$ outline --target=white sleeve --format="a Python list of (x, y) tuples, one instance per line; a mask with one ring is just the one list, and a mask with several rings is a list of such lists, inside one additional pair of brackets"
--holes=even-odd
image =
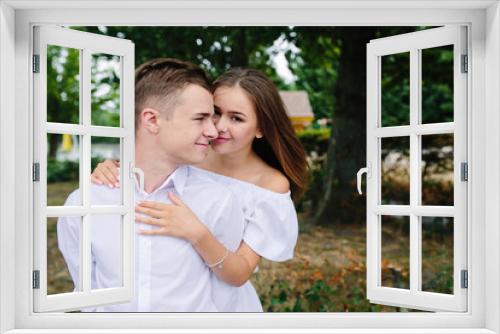
[(255, 206), (253, 212), (248, 212), (246, 216), (247, 224), (244, 232), (243, 239), (248, 246), (261, 256), (272, 261), (285, 261), (293, 258), (295, 245), (296, 245), (298, 236), (298, 223), (296, 211), (292, 199), (288, 196), (284, 196), (280, 194), (272, 194), (267, 196), (263, 195), (256, 199)]
[(215, 213), (215, 224), (212, 232), (217, 240), (226, 246), (231, 251), (237, 251), (242, 239), (244, 226), (244, 220), (243, 211), (238, 201), (234, 199), (231, 192), (228, 190), (224, 200), (220, 200), (221, 205), (216, 208)]
[[(80, 235), (81, 217), (72, 217), (64, 216), (59, 218), (57, 224), (57, 232), (58, 246), (64, 258), (73, 281), (75, 287), (75, 291), (80, 291), (79, 283), (80, 263)], [(79, 194), (79, 190), (77, 190), (70, 194), (65, 203), (65, 206), (76, 205), (78, 202)]]
[[(220, 205), (214, 210), (215, 224), (211, 231), (216, 239), (224, 245), (229, 251), (235, 252), (238, 248), (241, 242), (243, 234), (244, 220), (243, 213), (238, 201), (234, 199), (234, 197), (228, 190), (228, 194), (224, 200), (219, 201)], [(211, 271), (210, 275), (211, 277), (212, 299), (219, 312), (233, 312), (235, 307), (238, 303), (238, 287), (233, 286), (225, 282), (219, 278)]]

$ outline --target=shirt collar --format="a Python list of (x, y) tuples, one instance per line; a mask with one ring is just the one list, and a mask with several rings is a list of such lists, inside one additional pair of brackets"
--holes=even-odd
[[(175, 189), (178, 194), (182, 196), (183, 192), (185, 188), (188, 177), (189, 171), (189, 167), (186, 165), (184, 165), (179, 167), (170, 174), (167, 178), (158, 188), (148, 195), (155, 193), (160, 190), (171, 186)], [(140, 191), (137, 179), (135, 183), (137, 191)]]
[(177, 192), (179, 195), (183, 195), (183, 192), (185, 188), (187, 182), (189, 171), (189, 170), (188, 166), (184, 165), (179, 167), (168, 177), (166, 181), (167, 183), (170, 179), (173, 184), (174, 188)]

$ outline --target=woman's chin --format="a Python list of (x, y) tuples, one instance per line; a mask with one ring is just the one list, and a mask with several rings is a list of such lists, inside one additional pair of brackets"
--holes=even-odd
[(227, 146), (223, 144), (214, 144), (212, 143), (211, 147), (212, 151), (213, 151), (218, 154), (226, 154), (231, 153), (230, 150), (228, 150)]

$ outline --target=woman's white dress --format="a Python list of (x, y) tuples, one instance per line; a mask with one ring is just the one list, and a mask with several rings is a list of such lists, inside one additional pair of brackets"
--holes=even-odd
[[(292, 259), (298, 235), (298, 224), (296, 211), (290, 193), (277, 193), (241, 180), (206, 171), (216, 181), (226, 185), (240, 202), (244, 213), (245, 221), (245, 227), (243, 235), (244, 242), (253, 250), (262, 257), (272, 261), (284, 261)], [(232, 286), (212, 275), (214, 301), (219, 311), (224, 312), (262, 312), (263, 310), (258, 295), (249, 280), (240, 287)]]

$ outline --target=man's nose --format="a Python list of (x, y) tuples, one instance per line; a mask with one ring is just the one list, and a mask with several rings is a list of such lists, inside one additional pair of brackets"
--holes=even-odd
[(206, 137), (212, 139), (217, 137), (218, 135), (218, 131), (213, 122), (211, 120), (209, 121), (204, 123), (206, 124), (204, 134)]

